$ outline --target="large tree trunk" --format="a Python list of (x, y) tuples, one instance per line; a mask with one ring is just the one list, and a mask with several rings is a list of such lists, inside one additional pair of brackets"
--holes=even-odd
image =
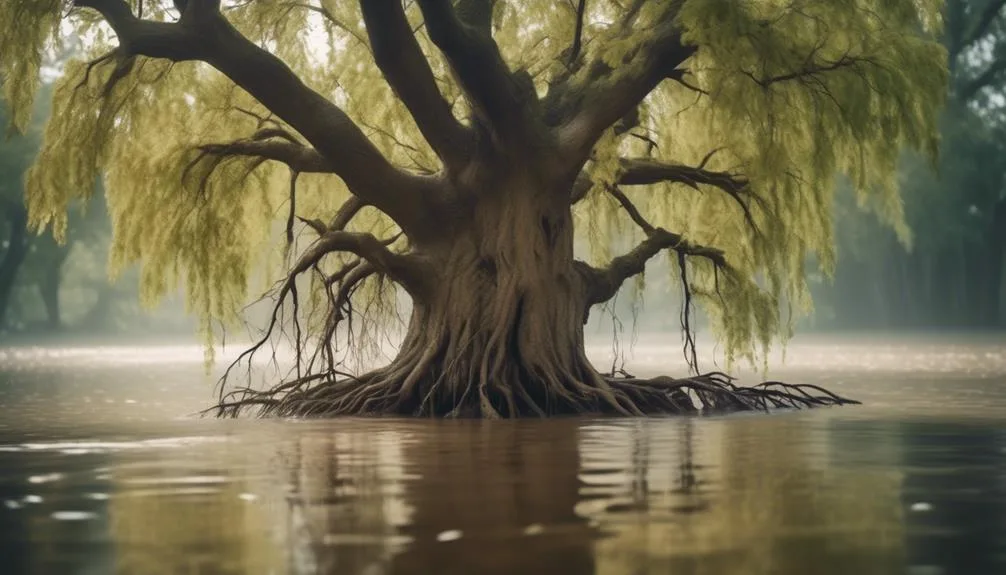
[(1001, 326), (1006, 325), (1006, 279), (1006, 200), (997, 203), (994, 209), (993, 221), (986, 244), (988, 248), (986, 297), (988, 302), (988, 306), (985, 319), (989, 326)]
[(489, 197), (453, 240), (428, 249), (439, 277), (431, 297), (415, 301), (410, 328), (396, 364), (418, 365), (420, 376), (410, 379), (398, 399), (402, 408), (438, 414), (455, 411), (462, 415), (528, 414), (556, 412), (629, 410), (619, 405), (608, 386), (591, 367), (583, 353), (583, 327), (587, 305), (587, 284), (574, 264), (571, 214), (567, 206), (542, 203), (549, 196), (532, 187), (518, 185)]
[(59, 293), (62, 282), (62, 267), (68, 258), (73, 247), (73, 240), (68, 240), (64, 245), (58, 245), (50, 237), (51, 251), (45, 261), (41, 276), (36, 283), (37, 290), (46, 310), (46, 329), (53, 331), (60, 329), (62, 325), (62, 320)]
[[(603, 414), (692, 413), (698, 408), (687, 392), (692, 391), (704, 409), (727, 410), (763, 409), (771, 405), (805, 406), (848, 402), (842, 398), (791, 394), (784, 390), (736, 388), (722, 373), (679, 379), (618, 377), (596, 371), (585, 356), (583, 327), (590, 303), (603, 300), (596, 295), (616, 288), (595, 269), (574, 259), (572, 214), (566, 195), (553, 193), (530, 177), (514, 177), (512, 171), (477, 195), (471, 204), (455, 206), (462, 216), (428, 222), (441, 238), (412, 246), (429, 277), (412, 293), (414, 311), (397, 357), (387, 367), (356, 377), (336, 379), (336, 373), (309, 374), (265, 392), (236, 390), (216, 407), (222, 414), (235, 413), (250, 405), (259, 405), (268, 414), (305, 416), (351, 414), (382, 414), (490, 418), (592, 413)], [(298, 355), (300, 366), (311, 362)], [(437, 237), (431, 229), (424, 236)]]
[(58, 330), (62, 323), (59, 298), (59, 291), (61, 283), (61, 265), (52, 265), (44, 271), (43, 276), (37, 284), (38, 291), (46, 310), (46, 328), (53, 331)]
[(17, 274), (28, 253), (29, 243), (26, 227), (27, 216), (24, 210), (19, 205), (6, 206), (10, 229), (9, 235), (7, 239), (7, 248), (0, 263), (0, 327), (5, 325), (13, 289)]
[(607, 382), (590, 365), (584, 354), (583, 335), (588, 293), (586, 277), (579, 272), (573, 256), (573, 224), (568, 202), (556, 201), (556, 196), (526, 181), (511, 179), (507, 185), (487, 190), (454, 229), (447, 230), (442, 240), (417, 247), (417, 253), (429, 262), (430, 289), (422, 295), (414, 294), (411, 321), (397, 358), (387, 367), (362, 377), (354, 392), (334, 395), (334, 403), (317, 402), (318, 409), (353, 412), (370, 411), (442, 416), (508, 417), (569, 413), (642, 413), (629, 402), (620, 400)]

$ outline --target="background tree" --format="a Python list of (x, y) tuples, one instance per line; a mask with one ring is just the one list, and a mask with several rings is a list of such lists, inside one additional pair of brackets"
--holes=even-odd
[(902, 242), (870, 214), (856, 209), (849, 195), (841, 196), (837, 222), (839, 254), (834, 286), (816, 289), (827, 315), (821, 324), (845, 327), (989, 327), (1006, 325), (1006, 116), (1006, 3), (1001, 0), (947, 0), (943, 42), (948, 50), (950, 73), (947, 106), (941, 117), (941, 154), (937, 170), (910, 153), (903, 162), (901, 178), (907, 224), (913, 232), (911, 242)]
[[(111, 282), (105, 270), (111, 239), (111, 228), (103, 193), (96, 193), (86, 202), (74, 202), (67, 212), (67, 231), (63, 242), (57, 242), (49, 232), (35, 233), (27, 228), (28, 216), (24, 201), (24, 176), (40, 147), (42, 127), (49, 116), (49, 85), (44, 88), (26, 132), (0, 141), (0, 235), (3, 239), (0, 243), (0, 336), (81, 331), (91, 335), (99, 332), (111, 333), (155, 322), (161, 330), (177, 327), (180, 322), (164, 321), (171, 316), (162, 309), (160, 314), (142, 313), (137, 305), (136, 272), (130, 268), (119, 281)], [(8, 123), (6, 107), (0, 104), (0, 122)]]
[[(113, 268), (141, 260), (145, 295), (156, 298), (182, 277), (209, 334), (212, 318), (234, 318), (256, 266), (291, 254), (289, 272), (272, 293), (278, 303), (262, 345), (281, 328), (280, 312), (287, 310), (295, 359), (290, 379), (267, 392), (239, 391), (220, 405), (224, 413), (255, 404), (272, 413), (323, 414), (374, 412), (495, 417), (576, 412), (638, 413), (691, 410), (688, 388), (710, 407), (755, 408), (776, 401), (838, 401), (828, 394), (811, 400), (796, 392), (736, 389), (716, 374), (679, 380), (602, 377), (583, 353), (583, 324), (590, 308), (610, 299), (655, 256), (669, 254), (685, 295), (684, 327), (690, 336), (690, 305), (702, 303), (731, 357), (753, 357), (786, 329), (778, 303), (806, 304), (805, 254), (816, 253), (827, 269), (832, 263), (831, 201), (836, 173), (847, 173), (861, 195), (875, 198), (892, 224), (902, 223), (894, 170), (903, 145), (936, 153), (936, 115), (945, 90), (944, 49), (928, 37), (939, 21), (936, 0), (741, 2), (730, 0), (549, 2), (541, 1), (442, 0), (341, 2), (221, 1), (12, 0), (0, 7), (0, 63), (18, 127), (34, 91), (37, 54), (71, 26), (94, 41), (94, 60), (71, 65), (57, 88), (42, 151), (27, 180), (31, 224), (66, 231), (65, 205), (90, 193), (97, 174), (106, 175), (108, 204), (114, 221)], [(411, 315), (398, 354), (386, 368), (340, 379), (338, 335), (374, 335), (371, 325), (351, 318), (394, 318), (394, 284), (411, 298)], [(635, 245), (612, 258), (613, 238), (629, 224)], [(574, 257), (574, 229), (593, 241), (586, 261)]]
[[(89, 246), (102, 243), (107, 247), (109, 229), (107, 216), (100, 195), (94, 198), (89, 206), (77, 202), (68, 211), (68, 233), (64, 242), (56, 242), (50, 234), (34, 234), (27, 228), (28, 216), (24, 203), (24, 176), (41, 146), (41, 133), (48, 116), (48, 100), (43, 97), (34, 111), (31, 123), (25, 133), (5, 140), (0, 146), (0, 204), (5, 221), (2, 228), (4, 239), (0, 260), (0, 330), (13, 325), (28, 326), (32, 319), (30, 299), (34, 296), (40, 301), (45, 318), (40, 324), (49, 331), (57, 330), (63, 326), (59, 295), (68, 256), (76, 245)], [(6, 124), (9, 120), (5, 106), (0, 106), (0, 117)], [(108, 283), (104, 275), (99, 273), (93, 284)]]
[[(22, 178), (39, 147), (42, 125), (39, 123), (31, 126), (24, 134), (0, 142), (0, 212), (3, 216), (0, 220), (0, 289), (0, 328), (2, 328), (12, 297), (16, 278), (21, 267), (28, 255), (31, 245), (31, 235), (27, 229), (28, 214), (24, 204)], [(0, 120), (8, 123), (9, 119), (4, 106), (0, 106)]]

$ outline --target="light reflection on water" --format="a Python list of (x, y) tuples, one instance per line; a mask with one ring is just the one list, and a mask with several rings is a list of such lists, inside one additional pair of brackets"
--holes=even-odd
[[(866, 406), (764, 416), (502, 422), (385, 420), (289, 421), (217, 421), (184, 417), (207, 404), (213, 379), (203, 374), (199, 348), (130, 348), (59, 350), (8, 350), (0, 359), (0, 547), (5, 573), (313, 573), (477, 574), (486, 573), (657, 574), (1002, 573), (1006, 567), (1006, 369), (1000, 339), (977, 336), (969, 341), (909, 338), (868, 342), (847, 339), (813, 340), (790, 347), (789, 366), (772, 376), (826, 384), (865, 402)], [(629, 364), (651, 372), (665, 355), (676, 362), (677, 348), (642, 340)]]

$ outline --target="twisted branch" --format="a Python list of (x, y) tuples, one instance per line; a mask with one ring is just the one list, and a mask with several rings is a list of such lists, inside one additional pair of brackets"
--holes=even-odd
[[(759, 202), (759, 197), (753, 193), (746, 178), (726, 172), (708, 170), (703, 167), (718, 150), (712, 150), (697, 167), (655, 161), (650, 159), (620, 159), (620, 172), (614, 184), (620, 186), (643, 186), (666, 182), (682, 184), (699, 191), (700, 186), (711, 186), (729, 195), (742, 211), (748, 225), (753, 231), (758, 232), (749, 201)], [(594, 184), (585, 172), (581, 172), (572, 187), (571, 203), (576, 203), (583, 199)]]
[(426, 230), (436, 194), (429, 179), (401, 171), (388, 161), (343, 110), (308, 86), (279, 58), (247, 39), (220, 14), (220, 0), (188, 1), (178, 22), (157, 22), (136, 18), (125, 0), (74, 0), (75, 7), (94, 9), (99, 12), (116, 33), (122, 58), (139, 55), (175, 61), (198, 60), (210, 64), (255, 98), (266, 108), (299, 133), (330, 163), (331, 171), (343, 179), (352, 193), (377, 207), (396, 221), (403, 230), (421, 235)]
[(604, 132), (642, 102), (644, 98), (683, 63), (694, 54), (695, 48), (684, 43), (675, 21), (682, 2), (676, 0), (669, 2), (661, 24), (644, 35), (632, 26), (635, 17), (627, 18), (621, 30), (622, 37), (637, 33), (646, 38), (625, 56), (625, 62), (631, 64), (613, 69), (599, 57), (587, 64), (584, 74), (575, 76), (551, 90), (545, 104), (551, 116), (555, 116), (556, 133), (561, 145), (560, 155), (564, 169), (574, 173), (587, 160), (594, 145)]
[(579, 262), (586, 275), (588, 288), (587, 305), (595, 305), (609, 300), (616, 295), (624, 281), (644, 271), (646, 263), (662, 250), (669, 249), (685, 256), (707, 259), (717, 268), (721, 269), (729, 267), (722, 250), (690, 243), (678, 234), (656, 227), (649, 232), (644, 240), (628, 253), (613, 258), (607, 267), (598, 269)]
[(468, 97), (474, 111), (486, 127), (493, 129), (496, 133), (516, 136), (524, 133), (526, 121), (519, 91), (510, 72), (489, 32), (489, 14), (481, 4), (470, 1), (459, 4), (458, 11), (464, 11), (468, 20), (462, 20), (450, 0), (417, 0), (423, 14), (429, 37), (446, 58), (455, 74), (458, 83)]
[(289, 166), (291, 170), (301, 173), (335, 173), (332, 164), (325, 158), (312, 148), (288, 141), (284, 139), (272, 138), (264, 140), (258, 140), (254, 137), (225, 143), (216, 143), (206, 144), (196, 147), (200, 154), (200, 159), (207, 156), (212, 156), (221, 158), (242, 156), (251, 157), (280, 162)]
[(466, 155), (466, 144), (471, 138), (467, 130), (454, 117), (450, 107), (439, 91), (429, 63), (423, 54), (407, 20), (401, 0), (361, 0), (360, 4), (375, 61), (395, 93), (408, 109), (423, 135), (443, 161), (449, 165), (460, 165)]

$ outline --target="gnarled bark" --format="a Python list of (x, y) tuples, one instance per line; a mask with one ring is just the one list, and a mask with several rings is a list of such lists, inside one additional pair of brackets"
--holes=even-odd
[[(428, 244), (410, 255), (424, 264), (428, 277), (425, 291), (413, 293), (413, 310), (408, 329), (397, 357), (387, 366), (358, 377), (342, 377), (335, 368), (307, 374), (265, 392), (241, 389), (222, 397), (216, 409), (220, 415), (234, 415), (248, 408), (260, 407), (262, 413), (289, 416), (319, 416), (373, 414), (498, 418), (592, 413), (630, 416), (659, 413), (692, 413), (699, 409), (740, 410), (850, 403), (823, 390), (774, 384), (761, 388), (737, 388), (727, 376), (716, 373), (681, 379), (663, 377), (648, 380), (597, 372), (585, 355), (583, 327), (590, 305), (609, 299), (625, 278), (630, 277), (656, 252), (662, 249), (695, 250), (675, 234), (658, 229), (641, 246), (599, 271), (573, 259), (573, 221), (568, 204), (554, 200), (562, 195), (546, 193), (532, 177), (497, 175), (501, 187), (480, 193), (482, 200), (465, 213), (443, 242)], [(346, 278), (366, 265), (355, 264), (345, 273)], [(723, 258), (717, 251), (705, 257)], [(311, 363), (298, 356), (299, 365)], [(329, 313), (342, 314), (340, 306)]]

